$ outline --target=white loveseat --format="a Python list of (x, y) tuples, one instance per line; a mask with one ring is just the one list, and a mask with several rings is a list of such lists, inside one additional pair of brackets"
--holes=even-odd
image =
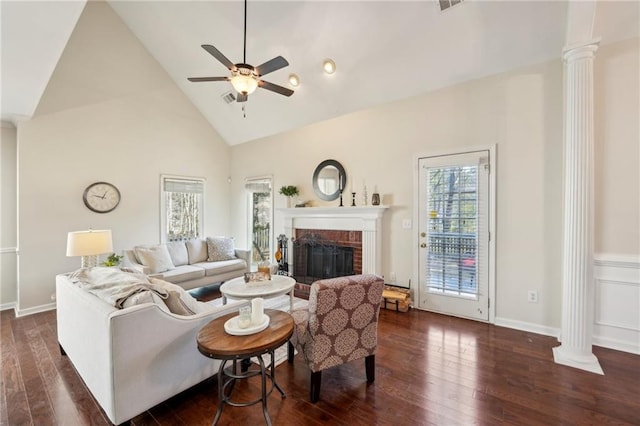
[(200, 305), (200, 312), (189, 316), (177, 315), (168, 311), (167, 306), (161, 303), (144, 303), (119, 309), (90, 292), (73, 283), (69, 273), (56, 276), (57, 322), (58, 339), (62, 352), (66, 354), (85, 383), (111, 422), (120, 424), (217, 373), (219, 361), (204, 357), (197, 349), (196, 335), (203, 326), (213, 319), (234, 311), (250, 302), (238, 301), (222, 306), (220, 299)]
[[(205, 239), (196, 239), (185, 241), (171, 242), (164, 244), (138, 246), (133, 249), (123, 251), (123, 266), (135, 269), (152, 277), (159, 278), (178, 285), (188, 290), (221, 282), (244, 275), (248, 270), (250, 251), (234, 248), (232, 239), (221, 237), (212, 237)], [(215, 243), (228, 244), (226, 253), (215, 253)]]

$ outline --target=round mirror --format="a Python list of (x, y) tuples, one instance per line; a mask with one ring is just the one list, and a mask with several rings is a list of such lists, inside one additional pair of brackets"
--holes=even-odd
[(337, 199), (340, 194), (340, 190), (344, 190), (346, 183), (346, 174), (344, 169), (338, 161), (334, 160), (325, 160), (317, 166), (314, 172), (313, 179), (313, 187), (316, 194), (321, 200), (330, 201)]

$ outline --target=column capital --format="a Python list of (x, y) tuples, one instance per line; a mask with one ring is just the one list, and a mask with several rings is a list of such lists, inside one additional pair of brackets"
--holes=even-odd
[(565, 46), (562, 52), (562, 56), (565, 61), (569, 61), (574, 60), (593, 57), (598, 48), (601, 41), (601, 36), (593, 39), (583, 42), (573, 44)]

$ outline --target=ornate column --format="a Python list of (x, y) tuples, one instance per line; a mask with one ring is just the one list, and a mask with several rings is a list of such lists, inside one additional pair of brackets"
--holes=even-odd
[(564, 213), (563, 264), (563, 287), (561, 345), (553, 349), (555, 362), (600, 374), (604, 373), (592, 351), (592, 340), (594, 297), (593, 254), (593, 141), (594, 137), (593, 122), (593, 60), (600, 40), (594, 40), (583, 44), (565, 48), (563, 55), (565, 63), (565, 73), (564, 92), (565, 106)]

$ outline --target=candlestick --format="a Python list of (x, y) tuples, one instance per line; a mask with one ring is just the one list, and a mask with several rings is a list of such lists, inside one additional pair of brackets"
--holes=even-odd
[(355, 207), (356, 205), (355, 201), (356, 193), (357, 192), (352, 192), (352, 204), (351, 206)]
[(262, 323), (264, 314), (263, 311), (263, 298), (255, 298), (251, 300), (252, 309), (251, 316), (251, 322), (253, 326), (258, 325)]

